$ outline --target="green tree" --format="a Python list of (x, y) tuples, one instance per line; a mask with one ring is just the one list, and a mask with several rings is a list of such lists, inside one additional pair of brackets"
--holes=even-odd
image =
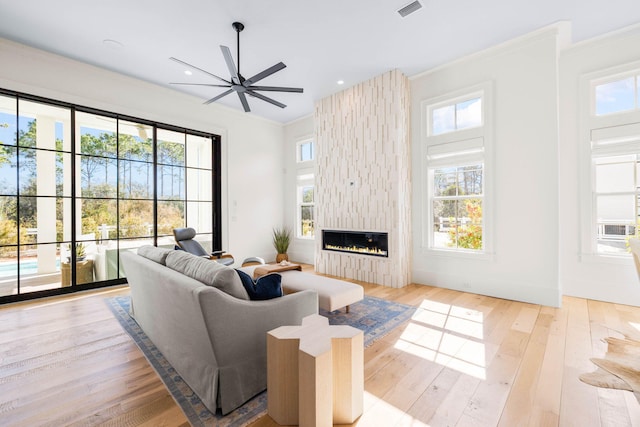
[(464, 201), (469, 222), (452, 227), (449, 231), (450, 243), (451, 246), (456, 246), (456, 240), (458, 248), (472, 249), (477, 250), (482, 249), (482, 205), (480, 199), (468, 199)]
[[(6, 146), (15, 144), (15, 139), (12, 144), (0, 140), (0, 154), (0, 167), (11, 162), (11, 159), (13, 155), (13, 148)], [(8, 128), (10, 124), (6, 123), (0, 123), (0, 128)]]
[(83, 180), (86, 184), (83, 189), (91, 189), (96, 174), (104, 167), (105, 178), (102, 182), (108, 182), (109, 165), (114, 161), (112, 159), (117, 151), (117, 141), (115, 133), (104, 132), (96, 136), (86, 133), (81, 136), (81, 151), (83, 155), (81, 159), (81, 175)]
[(171, 166), (158, 166), (158, 191), (160, 195), (163, 195), (169, 193), (173, 194), (173, 191), (168, 191), (174, 189), (176, 184), (181, 185), (181, 182), (176, 183), (176, 179), (180, 179), (181, 174), (177, 172), (173, 166), (184, 167), (185, 165), (185, 149), (184, 144), (163, 141), (159, 141), (157, 151), (158, 163)]

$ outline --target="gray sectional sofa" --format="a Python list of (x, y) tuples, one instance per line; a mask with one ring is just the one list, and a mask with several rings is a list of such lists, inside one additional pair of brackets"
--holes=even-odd
[(146, 246), (139, 249), (138, 253), (122, 252), (121, 259), (130, 288), (131, 298), (131, 315), (178, 373), (200, 398), (206, 407), (214, 413), (218, 408), (224, 415), (266, 389), (266, 332), (283, 325), (298, 325), (305, 316), (318, 313), (318, 294), (314, 291), (308, 290), (265, 301), (249, 301), (235, 269), (183, 252)]

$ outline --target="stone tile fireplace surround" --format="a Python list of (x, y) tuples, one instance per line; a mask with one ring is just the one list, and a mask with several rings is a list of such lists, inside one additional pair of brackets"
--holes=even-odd
[(411, 226), (410, 209), (411, 203), (409, 119), (410, 115), (408, 79), (400, 71), (394, 70), (316, 102), (314, 117), (317, 148), (316, 193), (316, 236), (321, 237), (324, 231), (380, 232), (387, 233), (387, 256), (373, 256), (369, 254), (324, 249), (322, 238), (316, 238), (315, 267), (317, 272), (394, 287), (402, 287), (410, 283), (411, 259)]

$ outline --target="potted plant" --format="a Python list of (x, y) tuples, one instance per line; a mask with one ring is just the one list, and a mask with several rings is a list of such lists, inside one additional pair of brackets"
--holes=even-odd
[[(75, 247), (76, 261), (81, 261), (85, 260), (86, 256), (86, 252), (85, 245), (82, 243), (76, 243)], [(71, 259), (70, 253), (65, 262), (69, 263)], [(71, 248), (71, 244), (67, 245), (67, 250), (70, 252)]]
[(83, 243), (76, 243), (75, 247), (76, 257), (76, 261), (83, 261), (86, 257), (86, 252), (85, 247)]
[(290, 242), (291, 235), (290, 231), (286, 226), (281, 228), (273, 228), (273, 245), (277, 252), (276, 262), (279, 263), (283, 261), (288, 261), (288, 257), (287, 252)]

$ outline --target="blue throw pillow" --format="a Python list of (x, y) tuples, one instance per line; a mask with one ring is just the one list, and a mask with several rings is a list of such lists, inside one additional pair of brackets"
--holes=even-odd
[(249, 296), (250, 300), (266, 300), (283, 296), (281, 284), (281, 275), (276, 273), (272, 273), (261, 277), (254, 281), (251, 276), (244, 272), (236, 269), (241, 281)]

